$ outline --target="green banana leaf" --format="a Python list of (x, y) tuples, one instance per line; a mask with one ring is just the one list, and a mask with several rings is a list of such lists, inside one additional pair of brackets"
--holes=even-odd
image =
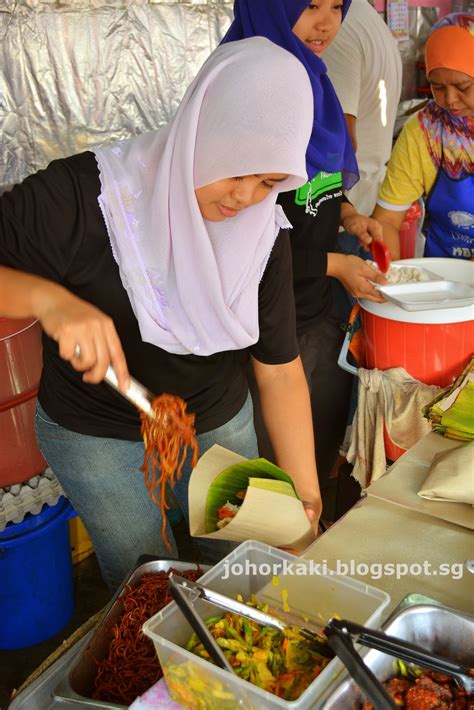
[(474, 419), (473, 415), (474, 409), (474, 382), (467, 382), (459, 393), (455, 401), (450, 408), (445, 411), (441, 408), (437, 408), (433, 411), (441, 416), (441, 424), (471, 438), (474, 434)]
[(259, 458), (230, 466), (217, 475), (209, 488), (206, 502), (205, 517), (205, 523), (206, 533), (215, 532), (218, 519), (218, 509), (228, 501), (236, 505), (242, 505), (242, 499), (237, 498), (235, 494), (251, 485), (298, 498), (292, 479), (285, 471), (263, 458)]

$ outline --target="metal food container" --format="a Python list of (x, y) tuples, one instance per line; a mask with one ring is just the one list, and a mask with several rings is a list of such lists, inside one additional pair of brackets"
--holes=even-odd
[[(474, 660), (474, 617), (436, 604), (418, 604), (401, 610), (392, 617), (384, 627), (386, 633), (419, 645), (429, 651), (445, 656), (451, 660), (471, 666)], [(349, 675), (345, 674), (344, 679), (330, 688), (321, 701), (320, 710), (359, 710), (364, 700), (362, 693)], [(377, 650), (361, 651), (366, 664), (381, 682), (387, 680), (394, 675), (394, 658)]]
[[(95, 659), (101, 660), (107, 656), (112, 636), (112, 630), (121, 617), (124, 611), (122, 598), (128, 587), (133, 588), (137, 586), (144, 575), (168, 570), (173, 567), (181, 572), (197, 568), (198, 563), (169, 559), (160, 559), (141, 563), (140, 559), (137, 566), (119, 588), (104, 612), (103, 616), (89, 642), (72, 666), (68, 676), (63, 679), (54, 691), (55, 699), (76, 703), (93, 708), (126, 708), (125, 705), (92, 699), (91, 697), (94, 687), (94, 681), (97, 670)], [(199, 565), (204, 572), (210, 569), (209, 565)]]

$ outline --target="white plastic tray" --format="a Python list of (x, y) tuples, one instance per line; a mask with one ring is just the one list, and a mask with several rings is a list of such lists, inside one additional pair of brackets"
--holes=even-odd
[(406, 310), (411, 311), (441, 309), (469, 306), (474, 304), (474, 289), (468, 285), (446, 280), (438, 280), (434, 281), (414, 282), (400, 284), (392, 284), (376, 287), (386, 299)]

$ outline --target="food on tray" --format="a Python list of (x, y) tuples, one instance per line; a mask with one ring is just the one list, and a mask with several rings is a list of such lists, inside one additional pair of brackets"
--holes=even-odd
[[(396, 675), (384, 683), (385, 687), (397, 706), (409, 710), (472, 710), (474, 706), (474, 695), (470, 695), (464, 690), (458, 687), (454, 679), (450, 676), (419, 668), (411, 664), (407, 665), (398, 659), (395, 663)], [(367, 702), (361, 706), (362, 710), (375, 710), (371, 703)]]
[[(415, 266), (403, 266), (401, 267), (393, 265), (384, 274), (390, 284), (397, 284), (419, 282), (425, 282), (430, 280), (428, 274), (422, 269)], [(375, 267), (373, 268), (378, 268), (374, 261), (370, 263)]]
[[(261, 625), (235, 614), (227, 613), (205, 620), (210, 631), (229, 660), (236, 674), (241, 678), (281, 698), (289, 701), (296, 700), (334, 656), (322, 635), (320, 640), (310, 641), (303, 637), (298, 627), (290, 627), (284, 631)], [(194, 633), (185, 646), (186, 649), (211, 662), (209, 655), (196, 635)], [(249, 605), (271, 614), (268, 604), (257, 603), (256, 598), (252, 595)], [(209, 691), (204, 684), (203, 693), (208, 696)], [(238, 594), (237, 599), (242, 602), (243, 598)], [(179, 692), (173, 696), (179, 700)], [(188, 690), (183, 686), (183, 693)]]
[(152, 403), (153, 416), (141, 413), (141, 432), (145, 447), (145, 456), (143, 465), (140, 470), (144, 472), (146, 485), (153, 501), (160, 508), (162, 516), (162, 536), (169, 550), (171, 546), (166, 537), (166, 483), (172, 488), (176, 481), (180, 478), (189, 446), (193, 452), (192, 467), (196, 465), (198, 457), (198, 446), (195, 437), (194, 421), (196, 415), (186, 413), (186, 402), (179, 397), (167, 394), (163, 394), (155, 398)]
[(107, 657), (102, 660), (96, 660), (97, 670), (92, 697), (97, 700), (130, 705), (137, 696), (142, 694), (163, 675), (152, 641), (142, 634), (141, 626), (145, 622), (170, 602), (172, 598), (168, 590), (168, 579), (172, 572), (195, 582), (204, 572), (198, 567), (184, 571), (172, 569), (143, 575), (138, 585), (133, 588), (127, 587), (121, 599), (124, 609), (121, 619), (112, 629), (113, 637), (110, 644)]
[(281, 469), (262, 458), (233, 465), (223, 471), (217, 476), (209, 487), (206, 504), (205, 521), (206, 532), (210, 533), (223, 528), (235, 518), (240, 509), (249, 488), (258, 488), (297, 498), (296, 492), (291, 477)]

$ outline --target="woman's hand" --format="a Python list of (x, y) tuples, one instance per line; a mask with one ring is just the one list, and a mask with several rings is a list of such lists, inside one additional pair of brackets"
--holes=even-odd
[(94, 306), (54, 283), (44, 281), (41, 285), (41, 297), (37, 298), (38, 307), (36, 313), (45, 332), (58, 343), (60, 356), (71, 363), (75, 370), (84, 373), (83, 378), (84, 382), (97, 384), (103, 380), (108, 366), (112, 365), (117, 375), (119, 386), (125, 390), (129, 387), (129, 375), (124, 353), (112, 319)]
[(33, 317), (39, 319), (45, 332), (58, 343), (60, 356), (71, 363), (76, 370), (84, 372), (83, 381), (91, 383), (98, 383), (102, 380), (109, 365), (115, 369), (120, 388), (126, 391), (130, 383), (127, 365), (120, 341), (111, 318), (89, 303), (77, 297), (58, 284), (38, 276), (0, 265), (0, 316), (12, 318), (26, 318)]
[(363, 298), (375, 302), (385, 302), (382, 296), (369, 281), (382, 285), (388, 283), (387, 279), (382, 273), (358, 256), (330, 253), (328, 256), (328, 267), (327, 274), (336, 278), (340, 281), (348, 292), (355, 298)]
[(377, 220), (360, 214), (356, 212), (353, 212), (341, 218), (341, 223), (345, 231), (356, 236), (358, 239), (362, 247), (369, 249), (370, 245), (373, 240), (378, 240), (383, 241), (383, 227)]
[(303, 504), (306, 515), (311, 524), (315, 536), (317, 536), (319, 531), (319, 521), (322, 511), (322, 502), (320, 496), (316, 496), (312, 501), (303, 500)]
[[(312, 528), (315, 537), (317, 537), (319, 533), (319, 521), (322, 510), (322, 503), (318, 493), (312, 502), (306, 501), (302, 501), (303, 503), (304, 509)], [(302, 550), (292, 547), (287, 547), (283, 546), (278, 548), (293, 555), (299, 556), (303, 554)]]

